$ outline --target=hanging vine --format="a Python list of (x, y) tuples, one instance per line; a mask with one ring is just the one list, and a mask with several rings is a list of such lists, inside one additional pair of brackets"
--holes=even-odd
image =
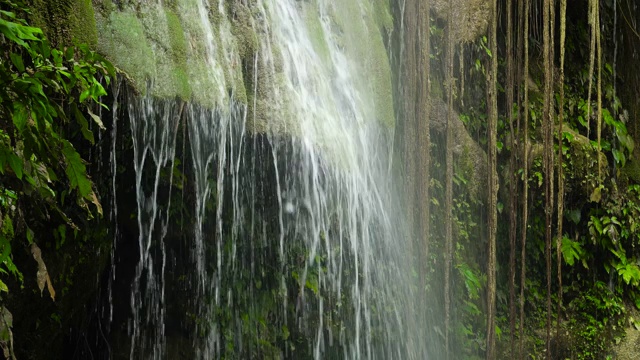
[(566, 29), (566, 16), (567, 0), (560, 0), (560, 68), (559, 89), (560, 93), (559, 106), (558, 155), (558, 184), (557, 207), (557, 237), (556, 241), (558, 284), (557, 327), (558, 333), (560, 329), (560, 321), (561, 317), (563, 292), (562, 285), (562, 249), (563, 227), (564, 199), (563, 151), (563, 142), (564, 98), (564, 73), (565, 51)]
[[(594, 17), (595, 25), (594, 32), (596, 37), (597, 55), (598, 78), (597, 81), (597, 138), (598, 152), (602, 150), (601, 143), (602, 106), (602, 53), (600, 27), (600, 20), (599, 1), (596, 1), (594, 8), (595, 13)], [(601, 159), (598, 153), (597, 159), (598, 173), (598, 184), (601, 185), (602, 179), (602, 168)]]
[(515, 170), (516, 166), (515, 154), (516, 154), (516, 145), (513, 118), (514, 84), (513, 53), (513, 35), (512, 31), (513, 27), (512, 11), (513, 9), (512, 0), (507, 0), (506, 5), (507, 25), (506, 44), (506, 93), (507, 119), (509, 126), (511, 141), (510, 164), (509, 195), (509, 246), (510, 250), (509, 263), (509, 308), (510, 330), (510, 338), (511, 354), (515, 354), (514, 348), (515, 340), (516, 318), (515, 297), (516, 257), (516, 232), (517, 222), (516, 217), (517, 179)]
[(450, 343), (449, 339), (450, 329), (451, 293), (450, 287), (451, 267), (453, 252), (452, 215), (453, 192), (453, 150), (454, 146), (453, 141), (452, 127), (453, 123), (453, 89), (454, 85), (453, 72), (453, 55), (454, 49), (453, 28), (453, 0), (449, 0), (449, 7), (447, 29), (447, 99), (448, 105), (446, 129), (446, 150), (445, 209), (445, 278), (444, 289), (445, 311), (445, 346), (446, 358), (449, 359), (450, 347)]
[(417, 236), (416, 225), (416, 216), (417, 210), (416, 195), (416, 146), (417, 142), (416, 135), (416, 127), (417, 77), (415, 72), (417, 68), (416, 63), (417, 27), (417, 12), (416, 1), (412, 0), (406, 0), (405, 5), (405, 10), (403, 15), (404, 23), (404, 29), (403, 33), (404, 39), (404, 79), (403, 83), (404, 111), (403, 136), (404, 140), (404, 181), (406, 212), (410, 238), (419, 246), (415, 240)]
[(596, 38), (598, 31), (596, 24), (596, 15), (598, 11), (597, 7), (598, 0), (589, 0), (588, 21), (591, 28), (590, 52), (589, 59), (588, 84), (587, 109), (586, 119), (587, 125), (587, 138), (590, 134), (591, 103), (592, 84), (594, 68), (596, 48)]
[(429, 0), (424, 0), (419, 2), (418, 25), (418, 45), (420, 50), (417, 69), (422, 69), (419, 84), (419, 99), (416, 112), (417, 116), (418, 142), (419, 150), (418, 167), (419, 195), (418, 213), (420, 214), (419, 223), (420, 232), (418, 238), (423, 240), (421, 245), (423, 248), (420, 252), (422, 267), (422, 286), (426, 289), (426, 284), (425, 277), (428, 270), (427, 268), (429, 253), (430, 217), (430, 172), (429, 172), (431, 160), (430, 147), (431, 148), (429, 103), (430, 91), (429, 85), (430, 67), (430, 41), (429, 36), (430, 14), (430, 7)]
[(544, 0), (543, 9), (543, 40), (544, 86), (543, 125), (543, 147), (544, 151), (543, 158), (545, 198), (545, 256), (546, 262), (547, 296), (546, 353), (548, 358), (552, 358), (551, 349), (551, 239), (552, 217), (553, 205), (552, 192), (553, 172), (552, 174), (553, 162), (553, 146), (552, 137), (553, 127), (551, 103), (552, 93), (552, 70), (551, 47), (551, 12), (552, 0)]
[(498, 118), (497, 97), (497, 83), (498, 63), (497, 40), (497, 30), (498, 14), (497, 9), (498, 1), (494, 0), (491, 5), (490, 38), (491, 63), (489, 71), (486, 78), (487, 86), (487, 102), (489, 111), (488, 118), (488, 192), (489, 196), (488, 231), (487, 294), (487, 342), (486, 359), (495, 359), (496, 355), (495, 343), (496, 339), (495, 326), (496, 296), (496, 243), (497, 221), (497, 186), (498, 184), (496, 170), (497, 156), (497, 122)]
[(523, 25), (521, 37), (523, 42), (523, 56), (524, 62), (522, 80), (523, 96), (524, 100), (523, 113), (523, 125), (524, 129), (522, 138), (522, 142), (523, 162), (522, 160), (523, 174), (522, 223), (521, 238), (521, 267), (520, 290), (520, 312), (519, 316), (520, 324), (520, 358), (525, 358), (524, 347), (524, 313), (525, 295), (526, 273), (526, 246), (528, 218), (528, 176), (529, 161), (528, 157), (529, 151), (528, 129), (529, 125), (529, 100), (528, 89), (529, 67), (529, 45), (528, 41), (529, 25), (530, 0), (521, 0), (524, 10), (523, 21)]

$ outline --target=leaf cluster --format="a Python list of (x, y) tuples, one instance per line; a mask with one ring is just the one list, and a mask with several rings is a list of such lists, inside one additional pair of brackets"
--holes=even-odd
[[(105, 129), (101, 119), (92, 111), (97, 106), (107, 107), (100, 103), (100, 97), (107, 94), (101, 82), (108, 84), (115, 75), (115, 69), (110, 63), (84, 45), (57, 49), (52, 48), (41, 29), (29, 26), (20, 15), (29, 11), (8, 0), (0, 0), (0, 85), (0, 272), (21, 276), (12, 260), (11, 241), (22, 236), (30, 244), (34, 243), (34, 229), (37, 225), (56, 220), (75, 230), (80, 230), (73, 219), (79, 217), (90, 218), (103, 212), (93, 183), (87, 173), (86, 165), (72, 140), (76, 128), (89, 143), (94, 144), (92, 128)], [(0, 280), (0, 290), (8, 291), (7, 286)], [(91, 122), (86, 119), (85, 114), (89, 115)]]

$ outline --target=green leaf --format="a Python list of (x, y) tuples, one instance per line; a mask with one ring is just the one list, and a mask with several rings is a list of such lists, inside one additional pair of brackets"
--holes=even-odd
[(13, 117), (12, 117), (14, 125), (15, 125), (19, 132), (22, 132), (24, 129), (28, 119), (28, 111), (24, 104), (18, 101), (13, 103)]
[(92, 144), (96, 143), (95, 142), (93, 134), (89, 129), (88, 127), (88, 123), (86, 119), (83, 114), (79, 111), (77, 107), (73, 106), (76, 120), (76, 122), (80, 125), (82, 136)]
[(81, 92), (79, 99), (80, 103), (84, 102), (86, 99), (90, 94), (90, 93), (89, 89), (87, 89)]
[(12, 153), (13, 154), (9, 154), (8, 161), (11, 168), (14, 172), (17, 178), (21, 180), (23, 175), (23, 162), (21, 158)]
[(67, 61), (72, 61), (74, 58), (74, 47), (70, 47), (72, 46), (68, 47), (67, 48), (65, 51), (65, 57)]
[(591, 222), (594, 226), (598, 233), (598, 235), (601, 235), (602, 233), (602, 225), (600, 221), (597, 217), (593, 216), (591, 216)]
[(0, 10), (0, 14), (1, 14), (8, 17), (12, 19), (16, 19), (15, 13), (13, 12), (2, 10)]
[(579, 209), (575, 209), (567, 211), (566, 216), (566, 217), (577, 225), (580, 222), (581, 218), (581, 210)]
[(91, 79), (95, 82), (94, 83), (91, 87), (91, 93), (92, 97), (96, 100), (101, 96), (107, 95), (107, 93), (102, 85), (93, 78)]
[(602, 109), (602, 115), (604, 120), (606, 124), (611, 126), (615, 126), (613, 116), (612, 118), (611, 114), (608, 109)]
[(611, 75), (613, 72), (613, 70), (611, 64), (607, 63), (605, 64), (605, 68)]
[[(599, 203), (601, 199), (602, 195), (601, 194), (602, 186), (600, 186), (595, 188), (590, 197), (590, 201), (592, 202)], [(601, 231), (600, 232), (601, 234)]]
[(8, 150), (3, 147), (4, 144), (0, 143), (0, 174), (4, 175), (5, 173), (5, 167), (7, 163), (9, 154)]
[(569, 141), (569, 142), (573, 142), (575, 138), (574, 134), (570, 132), (564, 131), (563, 132), (563, 137)]
[(22, 56), (18, 54), (12, 52), (11, 54), (10, 52), (10, 57), (13, 64), (15, 65), (19, 72), (21, 72), (21, 73), (25, 71), (25, 67), (22, 58)]
[(4, 236), (9, 240), (14, 236), (14, 230), (12, 221), (8, 214), (4, 216), (4, 219), (2, 225), (1, 231)]
[(80, 156), (76, 151), (71, 143), (66, 140), (62, 140), (64, 144), (63, 151), (67, 164), (66, 169), (66, 173), (70, 183), (71, 189), (77, 188), (82, 197), (87, 197), (92, 191), (92, 185), (86, 174), (86, 168)]
[(616, 134), (619, 141), (629, 152), (630, 153), (632, 153), (635, 147), (634, 139), (625, 132), (620, 131), (616, 131)]
[(23, 47), (29, 49), (30, 47), (28, 43), (23, 40), (32, 40), (39, 41), (39, 39), (33, 35), (34, 32), (30, 29), (41, 30), (36, 28), (31, 28), (12, 22), (0, 19), (0, 33), (4, 34), (6, 38)]
[(33, 242), (34, 244), (34, 234), (33, 230), (28, 227), (27, 228), (26, 236), (27, 238), (28, 243), (30, 246)]
[(577, 242), (572, 240), (565, 235), (562, 240), (561, 249), (563, 257), (565, 261), (569, 266), (573, 266), (576, 260), (580, 260), (581, 256), (583, 252), (581, 245)]
[(621, 165), (621, 167), (624, 167), (626, 163), (626, 157), (623, 151), (620, 151), (616, 149), (613, 149), (612, 152), (615, 162)]
[(3, 291), (8, 293), (8, 288), (6, 284), (1, 280), (0, 281), (0, 291)]
[(60, 247), (62, 244), (63, 246), (66, 241), (66, 226), (63, 224), (58, 227), (57, 231), (59, 235), (60, 239)]
[(305, 285), (306, 288), (311, 290), (315, 295), (317, 295), (319, 290), (318, 289), (318, 282), (316, 278), (309, 275), (307, 278)]
[(587, 127), (588, 124), (587, 123), (582, 115), (580, 115), (579, 114), (578, 119), (579, 122), (582, 126)]
[(627, 285), (636, 285), (640, 280), (640, 268), (636, 265), (628, 262), (625, 266), (618, 269), (618, 274), (622, 276), (623, 279)]

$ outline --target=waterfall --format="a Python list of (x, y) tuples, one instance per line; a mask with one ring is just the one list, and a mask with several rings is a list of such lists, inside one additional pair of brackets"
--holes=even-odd
[[(133, 168), (136, 206), (131, 209), (137, 236), (119, 240), (137, 243), (134, 249), (118, 246), (115, 253), (129, 251), (135, 254), (126, 318), (126, 352), (129, 359), (199, 358), (275, 358), (424, 359), (427, 355), (423, 318), (427, 305), (418, 284), (417, 267), (403, 219), (397, 182), (392, 171), (393, 108), (391, 96), (391, 74), (382, 35), (388, 3), (377, 0), (234, 0), (176, 0), (169, 5), (152, 1), (120, 6), (108, 15), (96, 15), (103, 31), (100, 46), (112, 55), (143, 92), (124, 91), (119, 100), (122, 117), (128, 117), (133, 156), (112, 156), (114, 200), (118, 165)], [(114, 201), (113, 218), (124, 217), (126, 201)], [(153, 38), (142, 51), (130, 51), (128, 43)], [(118, 225), (116, 237), (125, 237), (125, 225)], [(121, 34), (121, 25), (128, 26), (129, 34)]]

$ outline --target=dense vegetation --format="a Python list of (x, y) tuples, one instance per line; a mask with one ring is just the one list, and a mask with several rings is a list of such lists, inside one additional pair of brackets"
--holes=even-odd
[[(107, 107), (100, 103), (100, 97), (107, 94), (102, 84), (108, 84), (115, 75), (114, 68), (103, 58), (83, 45), (53, 48), (39, 28), (29, 26), (25, 20), (28, 10), (17, 2), (3, 0), (0, 4), (0, 117), (0, 254), (0, 302), (2, 306), (0, 321), (0, 344), (6, 358), (13, 357), (13, 318), (10, 303), (16, 300), (11, 296), (22, 288), (34, 289), (33, 284), (36, 280), (40, 295), (46, 291), (52, 301), (56, 301), (56, 291), (66, 293), (70, 281), (63, 281), (68, 274), (51, 279), (41, 247), (48, 250), (64, 248), (65, 242), (79, 242), (88, 240), (86, 229), (91, 218), (103, 216), (102, 207), (94, 184), (88, 175), (85, 161), (77, 150), (78, 146), (87, 148), (82, 142), (95, 143), (94, 129), (105, 130), (97, 111), (97, 106)], [(52, 256), (75, 259), (70, 264), (77, 262), (81, 253), (69, 254), (47, 251)], [(23, 272), (31, 267), (38, 267), (34, 278), (24, 278)], [(29, 252), (35, 262), (25, 263), (23, 249)], [(50, 315), (55, 320), (55, 313)]]
[[(632, 2), (591, 2), (567, 9), (564, 1), (496, 1), (494, 19), (487, 35), (452, 48), (447, 16), (434, 17), (431, 26), (431, 105), (445, 109), (432, 110), (430, 122), (451, 113), (451, 101), (467, 131), (482, 148), (490, 164), (484, 176), (487, 185), (497, 180), (499, 188), (480, 195), (473, 192), (475, 175), (465, 164), (474, 150), (446, 132), (432, 127), (431, 206), (431, 288), (444, 288), (442, 324), (451, 316), (455, 321), (434, 333), (452, 343), (464, 343), (463, 350), (445, 345), (452, 358), (495, 358), (530, 355), (536, 358), (598, 359), (617, 355), (615, 345), (624, 341), (625, 331), (638, 330), (637, 311), (640, 307), (639, 214), (640, 204), (637, 164), (638, 76), (627, 71), (640, 65), (637, 28), (639, 11)], [(453, 235), (440, 225), (453, 223)], [(452, 147), (458, 150), (453, 161), (448, 153)], [(439, 96), (450, 104), (440, 105)], [(452, 185), (454, 197), (447, 195)], [(453, 164), (453, 174), (446, 170)], [(498, 310), (493, 320), (493, 306)]]

